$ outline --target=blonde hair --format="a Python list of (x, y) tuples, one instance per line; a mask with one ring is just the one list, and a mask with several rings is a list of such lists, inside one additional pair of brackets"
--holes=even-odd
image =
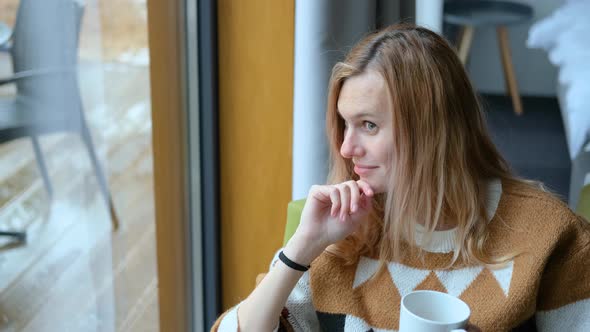
[(345, 259), (347, 264), (353, 264), (360, 255), (377, 255), (382, 263), (401, 258), (404, 247), (422, 252), (415, 243), (415, 225), (421, 222), (426, 229), (426, 241), (430, 238), (436, 227), (448, 219), (457, 224), (457, 233), (454, 255), (449, 265), (453, 265), (460, 256), (464, 262), (478, 262), (484, 264), (500, 264), (513, 256), (495, 257), (483, 249), (487, 234), (487, 223), (485, 194), (488, 180), (499, 179), (504, 183), (514, 181), (525, 183), (512, 175), (508, 165), (494, 145), (488, 133), (481, 106), (461, 63), (453, 50), (442, 37), (424, 28), (405, 24), (392, 26), (367, 36), (352, 49), (344, 60), (333, 67), (329, 88), (326, 123), (330, 149), (330, 169), (328, 182), (334, 184), (351, 179), (358, 180), (351, 160), (343, 158), (339, 152), (343, 142), (344, 123), (338, 112), (337, 103), (342, 85), (347, 78), (372, 70), (380, 74), (386, 82), (392, 107), (394, 142), (392, 147), (393, 159), (387, 192), (376, 196), (368, 222), (363, 224), (357, 231), (342, 241), (330, 247), (329, 251)]

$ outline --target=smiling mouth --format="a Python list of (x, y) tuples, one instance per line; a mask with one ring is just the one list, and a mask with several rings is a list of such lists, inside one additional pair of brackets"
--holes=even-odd
[(372, 171), (378, 168), (377, 166), (367, 166), (355, 165), (354, 168), (354, 172), (360, 176), (368, 174)]

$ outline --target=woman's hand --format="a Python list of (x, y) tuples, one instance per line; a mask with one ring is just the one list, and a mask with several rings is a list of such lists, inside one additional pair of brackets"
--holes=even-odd
[(302, 213), (300, 223), (296, 232), (285, 248), (285, 255), (300, 264), (308, 264), (320, 254), (326, 247), (343, 239), (355, 231), (366, 218), (371, 208), (371, 203), (374, 192), (366, 181), (349, 181), (335, 185), (312, 186)]

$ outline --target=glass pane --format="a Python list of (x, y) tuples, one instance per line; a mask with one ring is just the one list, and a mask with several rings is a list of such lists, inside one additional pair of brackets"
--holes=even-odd
[(0, 0), (0, 168), (0, 233), (0, 270), (0, 331), (158, 331), (158, 301), (156, 260), (149, 78), (149, 55), (147, 43), (146, 0)]

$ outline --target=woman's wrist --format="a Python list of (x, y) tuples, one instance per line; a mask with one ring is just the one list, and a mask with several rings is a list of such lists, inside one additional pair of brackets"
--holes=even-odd
[(308, 240), (297, 234), (295, 234), (288, 242), (284, 249), (283, 248), (283, 253), (292, 261), (300, 265), (305, 266), (311, 265), (311, 262), (316, 258), (324, 251), (325, 247), (318, 245), (316, 241)]

